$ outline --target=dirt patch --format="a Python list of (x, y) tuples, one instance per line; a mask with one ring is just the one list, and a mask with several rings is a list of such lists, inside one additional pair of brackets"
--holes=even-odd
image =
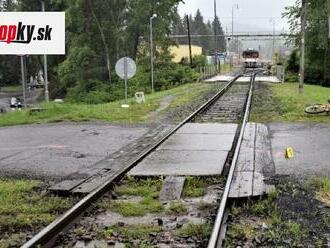
[(232, 207), (230, 217), (228, 233), (226, 240), (226, 247), (318, 247), (327, 247), (330, 243), (330, 208), (325, 204), (317, 200), (317, 186), (310, 180), (304, 180), (286, 177), (278, 177), (274, 179), (276, 186), (276, 191), (266, 198), (255, 201), (249, 201)]
[(151, 121), (149, 122), (156, 122), (157, 118), (160, 113), (168, 108), (173, 100), (175, 99), (175, 96), (170, 95), (165, 97), (161, 100), (160, 105), (156, 110), (152, 112), (147, 115), (147, 119)]

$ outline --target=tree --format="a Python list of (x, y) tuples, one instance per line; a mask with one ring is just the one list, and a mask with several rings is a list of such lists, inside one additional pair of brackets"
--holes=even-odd
[[(328, 36), (329, 32), (328, 15), (328, 8), (329, 0), (315, 0), (307, 2), (306, 11), (307, 20), (306, 33), (306, 81), (310, 83), (319, 84), (326, 86), (330, 86), (330, 63), (329, 40)], [(283, 16), (289, 18), (290, 30), (296, 36), (290, 37), (289, 41), (297, 47), (300, 47), (300, 31), (301, 1), (297, 0), (296, 5), (287, 7)]]
[[(17, 56), (13, 56), (5, 55), (7, 56), (2, 55), (4, 56), (0, 56), (0, 85), (9, 84), (13, 84), (18, 83), (20, 79), (20, 75), (16, 72), (20, 69), (19, 59)], [(16, 9), (17, 6), (14, 0), (1, 0), (0, 3), (0, 10), (3, 11), (12, 11)]]
[[(200, 10), (198, 9), (194, 17), (190, 14), (188, 19), (189, 19), (191, 30), (191, 35), (202, 35), (202, 37), (192, 37), (192, 45), (202, 46), (204, 54), (213, 54), (215, 49), (214, 39), (213, 37), (215, 28), (214, 25), (216, 25), (216, 29), (218, 37), (217, 40), (218, 47), (218, 51), (222, 51), (222, 52), (226, 50), (226, 44), (225, 37), (220, 35), (225, 35), (221, 25), (220, 21), (217, 16), (216, 20), (211, 23), (210, 21), (205, 22), (204, 18)], [(181, 19), (182, 18), (177, 13), (172, 26), (172, 35), (187, 35), (187, 30), (185, 18)], [(175, 39), (178, 44), (188, 44), (187, 37), (183, 38)]]
[(220, 18), (216, 17), (212, 24), (213, 31), (214, 30), (216, 30), (216, 34), (218, 35), (217, 39), (218, 51), (223, 52), (227, 51), (226, 50), (226, 41), (224, 36), (224, 32), (219, 19)]
[[(173, 84), (173, 73), (168, 73), (170, 69), (176, 70), (175, 64), (171, 63), (171, 56), (167, 48), (175, 43), (169, 36), (175, 25), (178, 33), (185, 32), (185, 24), (178, 14), (177, 6), (182, 0), (69, 0), (45, 0), (46, 11), (66, 11), (66, 46), (67, 54), (63, 56), (49, 56), (48, 64), (49, 68), (50, 90), (52, 96), (73, 96), (77, 101), (84, 98), (90, 100), (94, 97), (99, 102), (96, 96), (102, 91), (102, 100), (111, 100), (118, 99), (118, 88), (122, 87), (114, 71), (114, 65), (121, 56), (129, 56), (137, 60), (140, 75), (139, 78), (149, 78), (150, 50), (149, 35), (150, 31), (149, 20), (154, 13), (159, 16), (154, 21), (154, 38), (156, 59), (155, 64), (156, 73), (165, 73), (166, 75), (159, 76), (159, 89)], [(19, 75), (16, 73), (19, 67), (19, 59), (15, 56), (0, 56), (0, 81), (7, 83), (19, 81)], [(41, 5), (40, 0), (0, 0), (0, 10), (33, 11), (41, 11)], [(28, 71), (33, 75), (42, 68), (42, 56), (28, 56)], [(186, 68), (181, 66), (180, 71), (175, 77), (180, 83), (181, 74)], [(150, 85), (144, 79), (143, 84)]]

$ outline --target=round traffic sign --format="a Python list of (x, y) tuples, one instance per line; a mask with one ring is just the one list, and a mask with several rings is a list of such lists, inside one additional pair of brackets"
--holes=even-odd
[(136, 72), (136, 63), (131, 58), (127, 57), (123, 57), (117, 61), (115, 68), (117, 75), (122, 79), (130, 79), (135, 76)]

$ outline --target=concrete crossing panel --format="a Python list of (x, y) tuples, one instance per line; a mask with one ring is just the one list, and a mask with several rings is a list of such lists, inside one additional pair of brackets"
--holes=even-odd
[(158, 175), (173, 176), (181, 176), (188, 175), (192, 176), (221, 175), (230, 150), (232, 148), (237, 128), (237, 124), (206, 124), (190, 123), (185, 125), (176, 133), (166, 141), (153, 153), (145, 159), (128, 174), (135, 176), (154, 176)]

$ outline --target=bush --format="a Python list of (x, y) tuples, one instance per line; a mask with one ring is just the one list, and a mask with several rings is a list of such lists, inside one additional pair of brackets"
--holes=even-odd
[[(198, 55), (193, 57), (193, 68), (204, 67), (207, 63), (207, 59), (205, 55)], [(190, 61), (188, 57), (184, 58), (180, 63), (181, 65), (190, 66)]]
[(288, 71), (285, 75), (285, 81), (288, 82), (295, 83), (299, 81), (299, 75), (296, 73), (295, 73)]
[[(90, 104), (99, 104), (119, 100), (124, 98), (125, 88), (124, 80), (119, 79), (117, 76), (113, 76), (113, 82), (111, 86), (109, 83), (98, 80), (92, 79), (84, 81), (82, 80), (78, 82), (76, 86), (69, 88), (66, 97), (69, 102), (80, 102)], [(154, 80), (155, 78), (154, 85), (156, 91), (165, 90), (181, 85), (194, 82), (199, 78), (199, 74), (188, 66), (177, 64), (171, 62), (169, 63), (159, 63), (155, 65)], [(150, 69), (140, 66), (135, 77), (128, 81), (128, 96), (132, 98), (137, 91), (142, 91), (148, 94), (151, 90)]]
[(299, 59), (300, 60), (298, 53), (298, 50), (294, 50), (290, 55), (286, 63), (286, 70), (294, 73), (298, 73), (299, 71), (300, 63)]

